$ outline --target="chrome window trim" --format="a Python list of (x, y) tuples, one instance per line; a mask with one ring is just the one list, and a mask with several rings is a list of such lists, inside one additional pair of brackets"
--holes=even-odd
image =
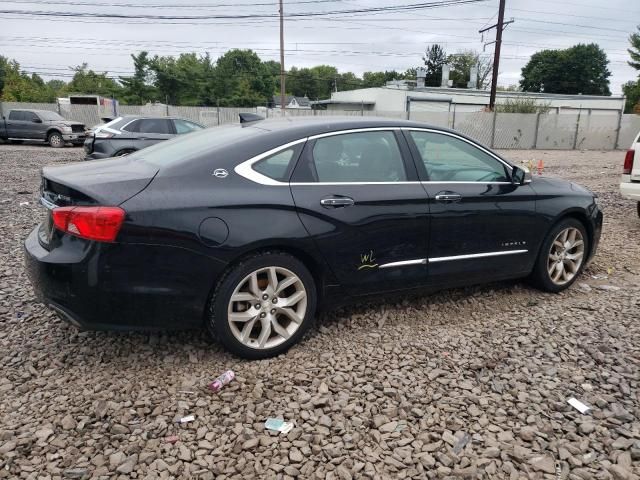
[(126, 127), (134, 122), (141, 120), (143, 119), (141, 118), (136, 118), (126, 123), (126, 124), (118, 128), (122, 131), (125, 131), (129, 133), (140, 133), (138, 132), (132, 132), (126, 129)]
[(506, 251), (488, 252), (483, 253), (471, 254), (460, 255), (441, 257), (437, 257), (429, 258), (429, 263), (435, 263), (447, 261), (461, 260), (481, 258), (507, 255), (527, 253), (529, 250), (510, 250)]
[(408, 266), (415, 265), (427, 265), (427, 261), (426, 257), (421, 259), (417, 259), (393, 262), (380, 265), (379, 268), (382, 269), (388, 268)]
[(329, 132), (313, 135), (308, 137), (309, 140), (313, 140), (327, 137), (353, 133), (362, 133), (380, 131), (391, 131), (389, 132), (399, 131), (402, 127), (363, 127), (363, 128), (344, 130)]
[(426, 184), (483, 184), (510, 185), (514, 184), (511, 182), (499, 182), (479, 181), (423, 181), (419, 183)]
[[(465, 142), (482, 151), (500, 162), (512, 172), (514, 167), (505, 161), (483, 146), (458, 135), (454, 133), (435, 129), (415, 127), (402, 127), (402, 131), (420, 131), (450, 136)], [(487, 182), (468, 182), (471, 183), (489, 183)], [(455, 183), (453, 182), (437, 182), (440, 183)], [(512, 183), (510, 182), (502, 182), (505, 183)]]

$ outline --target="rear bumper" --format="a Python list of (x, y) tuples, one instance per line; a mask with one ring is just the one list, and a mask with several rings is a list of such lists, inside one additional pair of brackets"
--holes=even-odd
[[(45, 250), (38, 240), (38, 225), (24, 241), (25, 261), (28, 276), (38, 299), (59, 313), (64, 319), (81, 328), (91, 330), (141, 330), (194, 328), (201, 326), (212, 286), (218, 272), (204, 257), (178, 249), (148, 245), (107, 244), (92, 242), (66, 235), (61, 245), (51, 251)], [(189, 272), (183, 265), (193, 265), (198, 266)]]
[(640, 182), (631, 182), (630, 180), (627, 182), (620, 182), (620, 192), (623, 197), (630, 200), (640, 201)]

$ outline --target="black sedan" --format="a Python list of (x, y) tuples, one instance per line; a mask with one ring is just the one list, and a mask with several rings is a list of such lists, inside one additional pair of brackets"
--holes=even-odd
[(202, 125), (185, 119), (166, 117), (145, 117), (128, 115), (115, 118), (104, 124), (94, 128), (89, 134), (84, 142), (85, 160), (94, 160), (127, 155), (150, 146), (173, 138), (177, 135), (189, 133), (204, 129)]
[(527, 277), (543, 291), (558, 292), (571, 285), (594, 254), (601, 234), (602, 214), (595, 195), (579, 185), (561, 179), (531, 176), (499, 155), (457, 132), (413, 122), (382, 119), (271, 120), (202, 131), (124, 157), (100, 162), (43, 168), (42, 202), (48, 209), (45, 220), (31, 232), (25, 243), (28, 272), (39, 297), (74, 325), (92, 329), (145, 329), (207, 326), (229, 350), (248, 358), (261, 358), (278, 354), (297, 342), (312, 324), (317, 306), (369, 295), (420, 288), (426, 290)]

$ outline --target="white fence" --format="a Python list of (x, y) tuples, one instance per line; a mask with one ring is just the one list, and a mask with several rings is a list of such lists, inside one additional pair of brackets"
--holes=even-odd
[[(317, 110), (289, 109), (285, 112), (288, 117), (309, 116), (373, 116), (412, 120), (459, 131), (490, 147), (502, 149), (567, 149), (608, 150), (628, 148), (640, 130), (640, 115), (591, 115), (586, 113), (578, 114), (532, 114), (473, 112), (464, 113), (415, 111), (407, 112), (392, 112), (365, 110)], [(267, 117), (281, 117), (281, 111), (262, 107), (243, 108), (193, 107), (162, 105), (146, 105), (142, 106), (120, 105), (118, 109), (118, 115), (174, 116), (188, 119), (207, 126), (214, 126), (239, 122), (239, 113), (257, 113)], [(70, 105), (0, 102), (0, 111), (6, 115), (11, 108), (38, 109), (56, 111), (66, 118), (81, 122), (90, 127), (100, 123), (102, 117), (113, 116), (113, 112), (91, 105)]]

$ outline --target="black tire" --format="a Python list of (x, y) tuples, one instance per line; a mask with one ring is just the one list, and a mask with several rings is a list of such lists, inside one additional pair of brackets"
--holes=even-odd
[[(531, 274), (530, 279), (534, 286), (544, 291), (555, 293), (565, 290), (575, 282), (584, 268), (588, 254), (590, 245), (590, 238), (583, 224), (575, 218), (565, 218), (552, 227), (545, 238), (541, 248), (533, 270)], [(583, 244), (583, 254), (581, 263), (577, 271), (569, 281), (560, 285), (552, 281), (551, 277), (548, 271), (548, 264), (551, 247), (553, 242), (560, 233), (567, 228), (575, 228), (582, 234)]]
[[(259, 359), (271, 357), (284, 352), (300, 340), (313, 324), (317, 300), (316, 287), (313, 277), (303, 263), (296, 258), (288, 254), (280, 252), (263, 252), (248, 257), (229, 270), (223, 277), (216, 288), (209, 305), (207, 327), (210, 333), (221, 342), (226, 349), (234, 354), (247, 359)], [(233, 292), (243, 281), (251, 273), (260, 269), (273, 266), (286, 269), (296, 275), (303, 284), (306, 294), (306, 308), (303, 319), (299, 326), (291, 336), (282, 343), (272, 348), (253, 348), (244, 344), (235, 337), (228, 320), (228, 310)]]
[(136, 151), (135, 149), (124, 149), (117, 152), (117, 153), (112, 156), (116, 157), (120, 157), (128, 155)]
[(54, 148), (60, 148), (64, 147), (65, 142), (62, 136), (59, 132), (54, 131), (49, 134), (47, 140), (50, 146)]

